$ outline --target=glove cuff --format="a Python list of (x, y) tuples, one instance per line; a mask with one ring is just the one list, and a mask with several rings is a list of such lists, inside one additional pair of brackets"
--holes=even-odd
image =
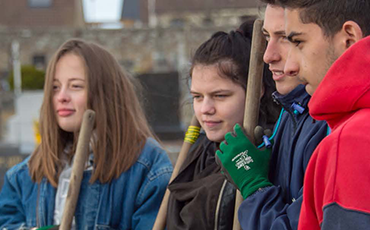
[(252, 194), (258, 190), (258, 189), (270, 186), (272, 186), (272, 183), (265, 178), (261, 177), (257, 178), (256, 178), (252, 181), (248, 183), (245, 183), (245, 184), (241, 190), (241, 193), (244, 199), (245, 199)]
[(36, 229), (38, 230), (55, 230), (59, 229), (59, 225), (48, 225), (50, 226), (46, 226), (38, 228)]

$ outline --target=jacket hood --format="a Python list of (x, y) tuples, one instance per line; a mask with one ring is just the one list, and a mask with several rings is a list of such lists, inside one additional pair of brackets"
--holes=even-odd
[(313, 95), (309, 103), (310, 113), (313, 118), (319, 120), (326, 120), (329, 124), (332, 127), (336, 126), (343, 118), (355, 111), (364, 108), (370, 108), (370, 37), (367, 37), (354, 44), (335, 61)]

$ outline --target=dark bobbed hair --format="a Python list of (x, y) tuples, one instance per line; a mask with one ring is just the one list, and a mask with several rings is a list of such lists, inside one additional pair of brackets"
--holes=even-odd
[(278, 0), (259, 0), (263, 3), (273, 5), (279, 5)]
[[(253, 27), (253, 20), (248, 20), (241, 25), (238, 30), (227, 33), (220, 31), (214, 34), (197, 49), (192, 59), (192, 65), (190, 71), (190, 79), (195, 65), (217, 65), (220, 75), (231, 80), (240, 85), (246, 90), (248, 77), (251, 46), (251, 42)], [(280, 108), (272, 99), (272, 93), (276, 91), (275, 82), (273, 81), (271, 72), (268, 70), (268, 66), (265, 63), (263, 78), (264, 94), (260, 103), (259, 120), (259, 124), (265, 127), (272, 128), (279, 114)]]

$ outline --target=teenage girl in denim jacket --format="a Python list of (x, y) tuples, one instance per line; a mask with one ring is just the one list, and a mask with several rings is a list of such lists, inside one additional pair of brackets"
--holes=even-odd
[(0, 229), (24, 229), (60, 224), (68, 188), (72, 161), (76, 148), (76, 143), (84, 111), (89, 108), (96, 112), (96, 121), (90, 144), (91, 153), (85, 168), (73, 223), (73, 229), (151, 229), (155, 219), (163, 196), (172, 171), (172, 166), (165, 152), (153, 137), (135, 92), (135, 88), (128, 74), (123, 71), (118, 63), (108, 51), (98, 45), (80, 40), (70, 40), (61, 46), (50, 62), (47, 70), (44, 89), (44, 99), (41, 109), (40, 123), (41, 143), (29, 158), (9, 170), (6, 175), (4, 185), (0, 194)]

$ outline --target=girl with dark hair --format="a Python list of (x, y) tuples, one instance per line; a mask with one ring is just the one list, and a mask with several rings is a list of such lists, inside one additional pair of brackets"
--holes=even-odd
[[(215, 161), (215, 153), (225, 134), (231, 131), (236, 123), (243, 124), (245, 99), (248, 74), (251, 42), (251, 23), (247, 23), (237, 30), (229, 33), (221, 32), (216, 33), (198, 48), (192, 60), (192, 66), (190, 72), (191, 88), (194, 112), (204, 132), (192, 147), (187, 158), (183, 164), (178, 175), (168, 187), (171, 192), (168, 205), (167, 218), (167, 229), (231, 229), (234, 215), (235, 189), (220, 172), (220, 168)], [(265, 71), (263, 83), (260, 112), (260, 125), (272, 128), (278, 116), (280, 108), (272, 101), (271, 93), (275, 91), (274, 83), (269, 72)]]
[(9, 170), (5, 177), (5, 182), (0, 195), (0, 229), (24, 229), (60, 224), (69, 185), (69, 178), (83, 113), (87, 108), (96, 111), (96, 120), (90, 144), (90, 155), (85, 168), (73, 224), (73, 229), (151, 229), (172, 171), (172, 165), (165, 152), (154, 138), (139, 102), (131, 76), (124, 71), (112, 55), (102, 47), (96, 44), (74, 39), (63, 44), (49, 63), (45, 79), (43, 104), (41, 108), (40, 125), (41, 143), (29, 158)]

